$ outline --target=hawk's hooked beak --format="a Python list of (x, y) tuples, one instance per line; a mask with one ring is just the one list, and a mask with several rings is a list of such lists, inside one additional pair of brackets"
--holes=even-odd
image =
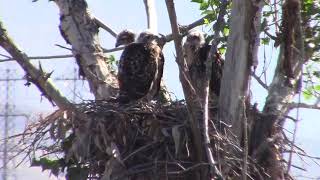
[(115, 47), (117, 48), (118, 47), (122, 44), (120, 43), (122, 42), (116, 41)]

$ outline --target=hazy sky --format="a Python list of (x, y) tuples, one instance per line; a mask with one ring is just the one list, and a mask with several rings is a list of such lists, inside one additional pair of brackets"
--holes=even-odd
[[(59, 20), (59, 13), (58, 9), (54, 3), (47, 0), (39, 0), (39, 2), (33, 3), (29, 0), (0, 0), (0, 18), (6, 28), (16, 44), (30, 56), (58, 55), (63, 54), (70, 54), (67, 50), (59, 48), (54, 44), (59, 44), (68, 47), (60, 35), (58, 28)], [(89, 8), (93, 15), (97, 17), (110, 26), (118, 32), (126, 28), (132, 29), (137, 32), (144, 30), (147, 26), (143, 2), (142, 0), (87, 0), (89, 4)], [(34, 87), (27, 88), (23, 84), (26, 82), (22, 81), (14, 84), (12, 88), (11, 100), (15, 103), (15, 106), (11, 106), (13, 112), (31, 113), (38, 114), (42, 112), (52, 112), (53, 108), (44, 98), (41, 102), (40, 92)], [(319, 141), (315, 135), (319, 135), (319, 130), (313, 127), (319, 127), (320, 123), (317, 117), (320, 113), (316, 111), (306, 110), (302, 110), (302, 120), (299, 124), (298, 135), (298, 144), (302, 145), (310, 154), (320, 156), (319, 150)], [(178, 70), (174, 60), (174, 53), (173, 42), (165, 46), (164, 52), (166, 60), (165, 64), (164, 77), (170, 91), (174, 92), (177, 98), (183, 98), (178, 76)], [(74, 77), (74, 58), (60, 60), (42, 60), (41, 63), (47, 72), (54, 70), (53, 77)], [(200, 18), (201, 16), (197, 5), (186, 0), (175, 0), (176, 4), (178, 19), (179, 23), (183, 25), (188, 24)], [(158, 31), (164, 34), (171, 32), (169, 21), (166, 10), (165, 2), (156, 0), (158, 19)], [(18, 179), (28, 180), (29, 179), (48, 179), (48, 173), (40, 173), (37, 168), (32, 168), (20, 167), (16, 172)], [(277, 55), (277, 51), (273, 48), (267, 47), (265, 53), (261, 47), (259, 57), (261, 62), (258, 70), (261, 70), (264, 57), (270, 65), (270, 72), (274, 68)], [(21, 78), (24, 74), (15, 62), (0, 64), (0, 78), (3, 77), (6, 68), (11, 68), (11, 76)], [(258, 102), (260, 107), (262, 106), (267, 92), (253, 81), (252, 88), (253, 98), (253, 102)], [(77, 93), (76, 101), (83, 99), (89, 99), (93, 97), (89, 92), (85, 82), (79, 81), (77, 84), (76, 95)], [(71, 82), (55, 81), (57, 87), (67, 96), (72, 100), (73, 90), (73, 86)], [(101, 43), (104, 48), (113, 48), (115, 41), (113, 37), (103, 30), (100, 30), (100, 37)], [(311, 171), (306, 174), (320, 177), (320, 168), (312, 163), (309, 166), (304, 166)], [(16, 132), (21, 131), (24, 127), (26, 122), (22, 119), (15, 119)], [(0, 95), (0, 110), (3, 106), (3, 97)], [(272, 79), (272, 72), (267, 78), (269, 84)], [(0, 86), (0, 93), (4, 92), (3, 83)], [(38, 60), (33, 62), (38, 65)], [(5, 53), (1, 49), (0, 53)], [(119, 53), (114, 53), (118, 57)], [(288, 125), (289, 129), (293, 125)], [(33, 119), (37, 119), (35, 115)]]

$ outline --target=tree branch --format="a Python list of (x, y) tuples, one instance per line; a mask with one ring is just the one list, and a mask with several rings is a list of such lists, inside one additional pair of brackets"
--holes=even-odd
[(97, 18), (95, 16), (93, 19), (98, 26), (102, 28), (108, 32), (115, 38), (116, 38), (118, 33), (117, 33), (112, 29)]
[(157, 16), (156, 11), (155, 4), (154, 0), (143, 0), (144, 2), (147, 18), (148, 30), (149, 28), (152, 32), (157, 33)]
[(60, 109), (65, 110), (74, 110), (76, 109), (72, 103), (67, 100), (67, 98), (62, 95), (54, 86), (48, 79), (48, 74), (44, 73), (42, 70), (42, 68), (38, 69), (31, 64), (26, 54), (24, 53), (16, 46), (8, 35), (4, 27), (3, 26), (2, 22), (0, 22), (0, 45), (16, 60), (26, 73), (27, 80), (31, 81), (32, 83), (36, 85), (43, 95), (51, 102), (52, 102), (57, 105)]
[[(202, 149), (205, 145), (206, 148), (209, 145), (207, 141), (202, 141), (202, 137), (201, 132), (198, 127), (198, 122), (202, 121), (204, 115), (202, 111), (203, 116), (200, 117), (195, 114), (197, 114), (196, 109), (202, 106), (201, 105), (199, 99), (190, 83), (190, 78), (186, 67), (186, 63), (183, 57), (182, 42), (182, 37), (180, 33), (180, 30), (178, 26), (176, 13), (173, 0), (166, 0), (166, 3), (169, 16), (171, 25), (173, 40), (174, 38), (175, 47), (177, 55), (176, 60), (178, 64), (179, 70), (179, 75), (181, 83), (182, 84), (185, 97), (187, 104), (190, 117), (192, 132), (193, 130), (193, 140), (196, 146), (195, 147), (197, 151), (197, 160), (201, 162), (202, 160)], [(223, 179), (219, 171), (216, 166), (216, 165), (209, 148), (209, 151), (206, 151), (207, 160), (209, 161), (211, 172), (211, 178), (218, 177), (218, 179)], [(207, 177), (204, 170), (201, 171), (201, 177)]]
[[(181, 26), (177, 26), (179, 27), (180, 35), (180, 36), (184, 37), (188, 32), (190, 30), (196, 27), (204, 24), (205, 22), (204, 20), (210, 16), (208, 15), (205, 16), (188, 25)], [(169, 42), (173, 40), (174, 38), (173, 39), (173, 34), (169, 34), (165, 36), (166, 42)]]
[[(190, 30), (196, 27), (204, 24), (204, 19), (208, 17), (208, 15), (203, 17), (188, 25), (180, 26), (181, 36), (184, 37), (187, 33)], [(33, 56), (27, 57), (31, 60), (53, 59), (67, 58), (74, 57), (74, 55), (70, 54), (65, 54), (67, 55), (63, 55), (45, 56)], [(96, 17), (95, 20), (99, 27), (100, 27), (108, 31), (112, 36), (116, 37), (117, 33), (111, 29), (111, 28), (106, 25), (104, 25), (99, 19), (98, 21)], [(124, 49), (124, 47), (117, 47), (119, 48), (104, 49), (103, 47), (103, 53), (109, 53), (119, 51)], [(172, 33), (165, 36), (165, 41), (168, 42), (172, 41), (173, 40), (173, 36)], [(0, 62), (3, 62), (14, 61), (14, 59), (9, 57), (6, 57), (6, 59), (0, 59)], [(220, 37), (219, 40), (221, 40)]]
[[(38, 60), (55, 59), (62, 59), (74, 57), (74, 55), (72, 54), (68, 54), (64, 55), (60, 55), (46, 56), (28, 56), (28, 59), (31, 60)], [(116, 47), (118, 48), (106, 49), (103, 48), (103, 53), (107, 53), (119, 51), (124, 49), (124, 47)], [(0, 63), (3, 62), (15, 61), (15, 59), (11, 57), (7, 57), (6, 59), (0, 59)]]
[(288, 107), (289, 111), (290, 110), (297, 108), (301, 108), (310, 109), (320, 110), (320, 106), (316, 104), (311, 105), (313, 104), (299, 103), (290, 103)]
[(253, 72), (251, 72), (251, 76), (255, 78), (256, 80), (261, 86), (267, 90), (268, 90), (269, 86), (268, 88), (268, 85), (267, 85)]
[(204, 79), (205, 88), (204, 89), (204, 97), (201, 102), (203, 110), (204, 116), (203, 114), (202, 124), (204, 143), (205, 148), (207, 157), (209, 162), (211, 166), (211, 171), (218, 176), (218, 179), (223, 179), (222, 175), (215, 165), (215, 161), (212, 154), (212, 150), (210, 147), (211, 141), (210, 143), (209, 130), (209, 91), (210, 81), (212, 73), (212, 68), (214, 60), (215, 57), (214, 57), (217, 52), (217, 47), (220, 42), (220, 30), (221, 32), (223, 27), (222, 24), (224, 21), (224, 17), (226, 13), (226, 10), (228, 2), (227, 0), (223, 0), (219, 8), (220, 9), (218, 17), (216, 22), (213, 26), (214, 30), (214, 36), (210, 50), (207, 58), (205, 62), (206, 66), (206, 75)]

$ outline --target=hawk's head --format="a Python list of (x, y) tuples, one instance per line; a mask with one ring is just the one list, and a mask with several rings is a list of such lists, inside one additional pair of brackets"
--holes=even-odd
[(187, 36), (186, 43), (188, 43), (189, 46), (195, 49), (202, 47), (205, 43), (204, 33), (198, 30), (193, 30), (189, 32)]
[(149, 31), (145, 31), (141, 33), (140, 34), (137, 39), (138, 44), (139, 43), (150, 44), (156, 44), (162, 47), (165, 43), (164, 35), (159, 34), (155, 34)]
[(135, 41), (135, 33), (132, 31), (127, 29), (125, 30), (124, 30), (117, 35), (115, 47), (117, 47), (121, 45), (127, 45)]

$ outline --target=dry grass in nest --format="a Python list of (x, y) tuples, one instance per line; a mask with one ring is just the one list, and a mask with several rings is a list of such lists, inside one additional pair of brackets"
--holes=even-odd
[[(17, 136), (20, 140), (18, 145), (23, 148), (19, 153), (27, 153), (26, 157), (39, 158), (34, 152), (41, 152), (41, 157), (55, 159), (53, 167), (45, 167), (56, 175), (65, 170), (70, 174), (77, 174), (94, 179), (153, 179), (157, 177), (161, 179), (194, 179), (195, 170), (204, 167), (208, 167), (208, 163), (202, 162), (195, 162), (195, 149), (192, 142), (192, 134), (189, 126), (188, 113), (184, 100), (165, 104), (138, 102), (126, 105), (120, 105), (113, 101), (88, 101), (77, 105), (79, 111), (88, 117), (84, 118), (77, 114), (73, 114), (67, 111), (58, 110), (46, 117), (28, 126), (24, 133)], [(241, 178), (241, 169), (243, 161), (243, 150), (235, 143), (218, 133), (211, 122), (210, 125), (210, 135), (212, 142), (211, 147), (217, 163), (223, 167), (222, 171), (228, 170), (228, 177)], [(265, 173), (249, 155), (247, 174), (253, 174), (257, 177), (268, 177)], [(41, 160), (33, 161), (33, 165), (41, 165)], [(220, 161), (219, 157), (223, 157), (223, 161)], [(284, 147), (286, 143), (280, 145)]]

